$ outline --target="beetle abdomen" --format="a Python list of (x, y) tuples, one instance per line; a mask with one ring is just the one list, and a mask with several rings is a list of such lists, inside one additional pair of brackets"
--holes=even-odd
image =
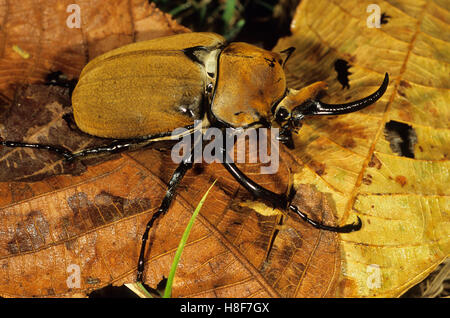
[(192, 124), (194, 119), (200, 119), (203, 113), (203, 100), (207, 78), (205, 67), (186, 56), (183, 50), (194, 46), (215, 47), (221, 46), (225, 41), (222, 37), (211, 33), (187, 33), (169, 37), (135, 43), (116, 49), (96, 58), (86, 65), (80, 76), (79, 81), (72, 97), (74, 116), (77, 126), (83, 131), (92, 135), (111, 138), (130, 138), (160, 133), (169, 131)]

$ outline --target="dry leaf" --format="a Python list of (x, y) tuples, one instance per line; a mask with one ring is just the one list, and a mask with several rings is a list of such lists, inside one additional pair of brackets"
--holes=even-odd
[[(71, 104), (69, 94), (69, 89), (56, 86), (36, 85), (21, 87), (17, 90), (14, 102), (10, 107), (6, 107), (0, 111), (0, 121), (3, 125), (0, 131), (3, 139), (7, 140), (56, 145), (74, 150), (80, 147), (84, 148), (102, 145), (112, 141), (90, 136), (80, 131), (76, 126), (73, 120)], [(50, 176), (61, 174), (70, 174), (79, 175), (87, 169), (80, 161), (70, 163), (63, 161), (59, 155), (46, 151), (34, 151), (29, 148), (13, 148), (1, 147), (0, 152), (0, 181), (38, 181)], [(96, 163), (101, 162), (97, 159), (93, 161), (82, 161), (86, 163)]]
[[(57, 157), (47, 152), (24, 149), (1, 149), (2, 181), (0, 185), (0, 217), (3, 221), (0, 230), (0, 295), (8, 297), (23, 296), (78, 297), (109, 284), (119, 285), (134, 281), (140, 241), (146, 222), (159, 205), (165, 191), (167, 181), (175, 168), (167, 154), (154, 149), (132, 153), (99, 164), (84, 166), (85, 162), (68, 167)], [(154, 287), (167, 275), (176, 247), (191, 213), (211, 181), (219, 177), (217, 189), (211, 193), (191, 234), (175, 280), (173, 296), (271, 297), (284, 296), (333, 296), (337, 287), (340, 259), (336, 234), (318, 231), (295, 218), (284, 219), (282, 227), (280, 215), (263, 216), (241, 203), (252, 199), (223, 168), (216, 165), (198, 166), (188, 174), (180, 188), (180, 193), (168, 213), (152, 229), (145, 275), (146, 282)], [(97, 2), (88, 10), (79, 40), (59, 30), (49, 29), (45, 36), (57, 39), (59, 49), (42, 47), (22, 35), (8, 34), (4, 46), (9, 49), (12, 41), (31, 55), (25, 61), (22, 55), (3, 56), (2, 62), (14, 76), (0, 78), (3, 93), (9, 101), (15, 91), (15, 101), (1, 111), (3, 137), (62, 145), (73, 150), (97, 144), (103, 140), (87, 136), (72, 127), (63, 117), (69, 110), (68, 92), (64, 89), (35, 85), (17, 90), (10, 83), (39, 83), (49, 71), (61, 70), (75, 77), (86, 60), (115, 46), (119, 46), (140, 36), (128, 29), (130, 19), (148, 30), (148, 37), (162, 33), (153, 31), (161, 16), (153, 7), (148, 14), (158, 21), (139, 24), (135, 16), (118, 18), (124, 10), (116, 9), (131, 3), (122, 1), (103, 8), (104, 15), (95, 15)], [(295, 198), (313, 215), (330, 223), (334, 222), (333, 210), (327, 197), (311, 187)], [(285, 165), (281, 176), (254, 176), (255, 180), (277, 192), (286, 191), (288, 170)], [(15, 21), (11, 12), (21, 9), (8, 5), (5, 33), (15, 24), (22, 25), (24, 20)], [(63, 20), (65, 6), (55, 6), (57, 12), (44, 12)], [(243, 166), (244, 171), (252, 175), (258, 171), (258, 166)], [(68, 51), (79, 60), (68, 62), (61, 53)], [(165, 28), (170, 33), (172, 27), (169, 23)], [(47, 64), (42, 64), (44, 52)], [(139, 19), (146, 20), (142, 12)], [(16, 68), (22, 72), (13, 73)]]
[[(103, 163), (77, 169), (65, 167), (60, 159), (47, 152), (18, 148), (2, 149), (0, 163), (5, 169), (1, 178), (22, 181), (0, 183), (0, 216), (4, 221), (0, 237), (2, 273), (1, 290), (3, 296), (78, 296), (109, 284), (119, 285), (134, 281), (141, 236), (150, 215), (158, 208), (165, 191), (165, 184), (176, 167), (170, 159), (170, 152), (151, 149), (130, 153)], [(318, 231), (294, 217), (287, 218), (280, 227), (279, 215), (263, 216), (241, 203), (252, 199), (237, 183), (220, 164), (197, 165), (183, 180), (176, 202), (151, 233), (150, 246), (144, 281), (155, 287), (168, 272), (179, 240), (192, 212), (212, 180), (219, 179), (216, 189), (211, 192), (187, 244), (175, 279), (174, 296), (221, 297), (333, 296), (336, 291), (340, 260), (336, 233)], [(23, 121), (17, 134), (74, 148), (98, 143), (101, 139), (88, 136), (70, 128), (61, 116), (65, 94), (58, 95), (59, 88), (35, 85), (19, 91), (16, 100), (22, 106), (14, 105), (9, 113), (12, 123), (24, 112), (35, 109), (43, 119)], [(333, 210), (327, 197), (312, 187), (304, 186), (294, 198), (309, 214), (330, 224), (334, 223)], [(258, 182), (277, 192), (286, 191), (288, 171), (286, 164), (281, 166), (283, 174), (258, 176), (260, 165), (244, 165), (240, 167)], [(80, 272), (80, 288), (70, 288), (72, 276)], [(6, 129), (16, 133), (14, 124)], [(75, 175), (56, 176), (61, 173), (70, 173)], [(56, 110), (53, 117), (49, 116), (50, 110)], [(43, 102), (42, 96), (47, 97), (47, 104)], [(35, 178), (42, 181), (26, 182)]]
[[(80, 28), (71, 28), (66, 25), (72, 11), (66, 12), (68, 6), (75, 2), (70, 0), (61, 0), (16, 1), (0, 0), (0, 91), (5, 97), (13, 98), (15, 90), (14, 84), (43, 82), (47, 74), (51, 71), (61, 71), (70, 77), (77, 77), (86, 63), (93, 58), (114, 48), (136, 41), (141, 41), (188, 31), (187, 29), (177, 24), (167, 15), (155, 8), (154, 4), (149, 5), (147, 0), (76, 1), (80, 9), (81, 21)], [(17, 47), (31, 56), (26, 59), (13, 48)]]
[[(358, 232), (340, 235), (343, 260), (338, 296), (355, 297), (397, 297), (423, 279), (447, 257), (450, 251), (449, 166), (449, 75), (450, 47), (448, 40), (450, 18), (447, 1), (359, 1), (303, 0), (292, 23), (292, 36), (279, 41), (275, 50), (281, 50), (294, 45), (297, 49), (287, 64), (290, 85), (297, 88), (318, 80), (325, 80), (330, 84), (329, 95), (325, 100), (336, 102), (356, 99), (369, 94), (381, 83), (385, 72), (389, 73), (391, 80), (388, 90), (380, 101), (360, 112), (344, 116), (316, 118), (308, 120), (295, 141), (297, 147), (293, 155), (307, 166), (295, 175), (296, 184), (315, 184), (319, 191), (331, 194), (339, 219), (345, 222), (357, 215), (363, 220), (363, 228)], [(386, 19), (380, 28), (368, 28), (367, 21), (370, 14), (366, 10), (371, 3), (378, 4)], [(337, 60), (346, 61), (351, 68), (342, 70), (349, 72), (349, 89), (340, 83), (335, 68)]]

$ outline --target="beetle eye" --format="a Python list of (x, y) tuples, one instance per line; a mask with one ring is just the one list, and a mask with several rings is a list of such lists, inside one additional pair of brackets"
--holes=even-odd
[(286, 108), (282, 107), (277, 111), (276, 116), (276, 120), (281, 121), (287, 119), (289, 116), (289, 112)]

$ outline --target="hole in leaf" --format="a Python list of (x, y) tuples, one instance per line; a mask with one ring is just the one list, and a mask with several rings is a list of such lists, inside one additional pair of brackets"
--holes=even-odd
[(388, 142), (389, 140), (391, 150), (395, 153), (401, 156), (412, 158), (414, 158), (414, 147), (417, 142), (417, 136), (413, 127), (407, 124), (390, 120), (385, 126), (385, 137)]
[(60, 71), (56, 71), (54, 72), (48, 73), (45, 77), (45, 85), (54, 86), (58, 86), (69, 89), (69, 97), (71, 97), (73, 91), (78, 81), (77, 79), (69, 79), (68, 76)]
[(349, 76), (351, 73), (347, 70), (352, 66), (348, 65), (348, 62), (342, 59), (337, 59), (334, 64), (335, 69), (338, 74), (337, 76), (337, 80), (341, 83), (342, 87), (342, 88), (346, 88), (348, 89), (350, 88), (349, 81)]
[(384, 12), (381, 14), (380, 20), (380, 24), (386, 24), (388, 23), (388, 19), (389, 19), (392, 17), (388, 15)]

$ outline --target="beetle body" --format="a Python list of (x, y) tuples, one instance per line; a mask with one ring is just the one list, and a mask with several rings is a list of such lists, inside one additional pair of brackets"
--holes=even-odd
[(279, 53), (268, 51), (246, 43), (227, 43), (223, 37), (214, 33), (185, 33), (127, 45), (103, 54), (89, 62), (83, 70), (72, 96), (73, 111), (76, 124), (82, 131), (95, 136), (121, 139), (136, 138), (170, 132), (177, 128), (190, 125), (197, 119), (204, 120), (203, 127), (269, 127), (275, 124), (282, 128), (279, 139), (291, 148), (293, 146), (291, 131), (297, 131), (305, 115), (320, 115), (348, 113), (370, 105), (383, 95), (388, 83), (387, 73), (381, 89), (364, 99), (346, 104), (330, 105), (314, 100), (318, 92), (326, 87), (325, 82), (318, 82), (298, 91), (287, 88), (283, 66), (293, 49), (289, 49)]
[[(278, 53), (264, 50), (246, 43), (227, 43), (222, 36), (212, 33), (187, 33), (128, 45), (106, 53), (89, 62), (83, 70), (72, 96), (73, 112), (76, 124), (83, 131), (91, 135), (115, 139), (110, 145), (85, 149), (74, 152), (60, 146), (0, 140), (0, 145), (11, 147), (25, 147), (49, 150), (63, 156), (67, 161), (138, 148), (167, 137), (177, 128), (191, 126), (196, 119), (201, 119), (203, 127), (236, 128), (280, 127), (279, 140), (290, 148), (294, 146), (291, 132), (297, 132), (305, 115), (335, 115), (353, 112), (373, 104), (384, 94), (388, 85), (388, 74), (377, 91), (363, 99), (343, 104), (327, 104), (316, 99), (317, 94), (327, 86), (324, 82), (317, 82), (298, 90), (287, 88), (283, 67), (292, 52), (293, 47)], [(331, 231), (347, 233), (361, 229), (361, 222), (359, 218), (357, 223), (340, 226), (329, 226), (313, 220), (290, 202), (290, 196), (269, 191), (251, 180), (231, 161), (225, 159), (222, 163), (231, 175), (246, 189), (256, 197), (282, 209), (288, 209), (314, 227)], [(168, 183), (168, 189), (159, 209), (152, 215), (143, 235), (136, 280), (143, 281), (145, 247), (151, 227), (156, 219), (168, 210), (178, 185), (185, 174), (193, 165), (193, 158), (191, 153), (184, 157)], [(227, 153), (222, 146), (219, 150), (226, 159)]]
[(210, 120), (216, 125), (220, 124), (233, 127), (242, 127), (270, 121), (271, 107), (283, 97), (286, 91), (286, 82), (282, 64), (283, 60), (280, 54), (264, 50), (245, 43), (226, 44), (225, 39), (219, 35), (212, 33), (187, 33), (135, 43), (113, 50), (94, 59), (83, 69), (72, 97), (75, 122), (82, 131), (96, 136), (114, 138), (131, 138), (172, 131), (176, 128), (189, 125), (196, 119)]

